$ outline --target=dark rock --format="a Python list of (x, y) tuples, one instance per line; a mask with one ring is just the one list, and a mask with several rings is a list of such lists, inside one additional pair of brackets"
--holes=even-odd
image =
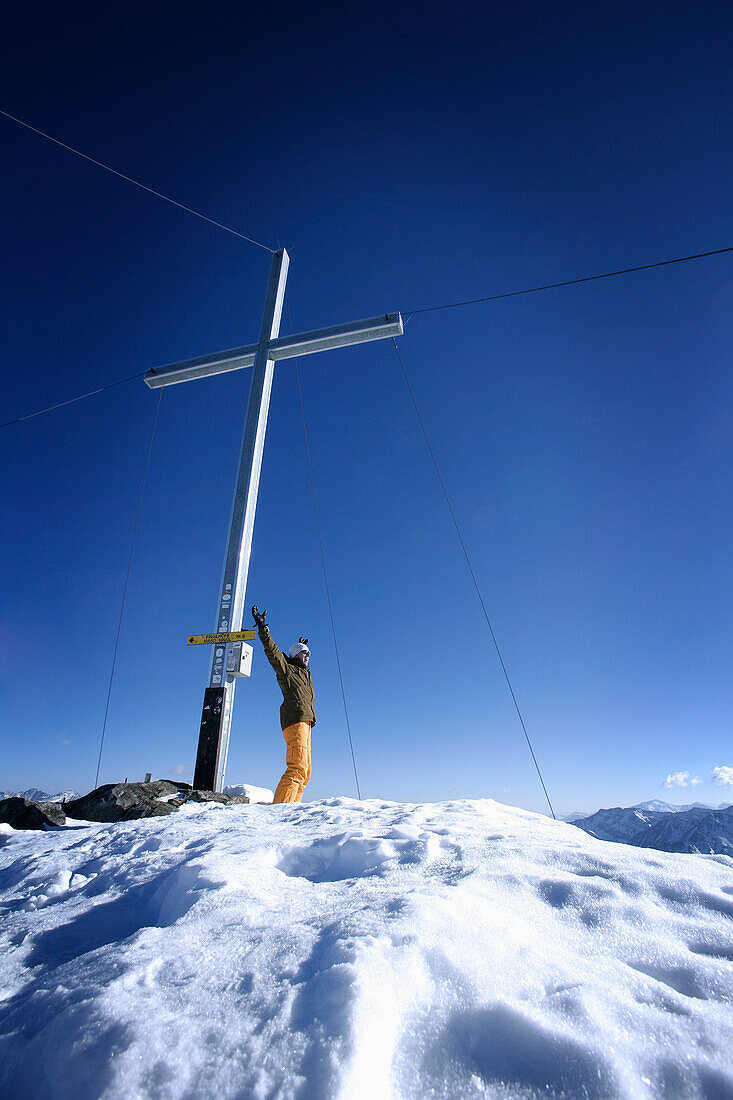
[(10, 824), (14, 829), (37, 830), (42, 830), (50, 826), (59, 826), (64, 824), (66, 819), (64, 812), (59, 804), (34, 802), (19, 796), (7, 798), (0, 802), (0, 822)]
[[(103, 822), (110, 822), (168, 815), (176, 811), (184, 800), (177, 797), (182, 794), (186, 796), (190, 790), (189, 785), (176, 783), (166, 780), (157, 780), (149, 783), (123, 783), (103, 785), (83, 797), (66, 803), (64, 807), (68, 816), (76, 819)], [(166, 796), (173, 796), (172, 801), (159, 801)]]
[(232, 795), (219, 792), (214, 792), (199, 790), (192, 790), (183, 801), (204, 802), (216, 801), (222, 804), (249, 804), (249, 800), (246, 796), (240, 795)]
[(203, 802), (214, 801), (225, 804), (236, 803), (249, 803), (245, 796), (193, 790), (190, 784), (164, 780), (155, 780), (147, 783), (122, 783), (105, 785), (78, 799), (66, 803), (64, 808), (69, 817), (82, 820), (110, 822), (168, 815), (175, 812), (187, 801)]

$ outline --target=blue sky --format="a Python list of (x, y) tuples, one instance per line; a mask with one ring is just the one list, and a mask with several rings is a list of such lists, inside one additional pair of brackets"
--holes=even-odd
[[(0, 107), (179, 201), (292, 256), (287, 293), (296, 331), (515, 289), (731, 245), (731, 12), (728, 4), (462, 4), (426, 12), (424, 5), (288, 6), (254, 16), (237, 5), (26, 6), (11, 15), (2, 46)], [(712, 768), (731, 765), (731, 318), (733, 267), (727, 255), (535, 295), (411, 317), (399, 345), (553, 802), (558, 813), (650, 799), (730, 801), (730, 787), (710, 783)], [(300, 365), (331, 590), (362, 794), (407, 800), (489, 796), (541, 811), (546, 805), (391, 344), (383, 342), (312, 357)], [(251, 342), (257, 335), (269, 266), (269, 253), (204, 223), (0, 118), (3, 164), (3, 417), (12, 418), (157, 365)], [(2, 597), (0, 601), (0, 686), (3, 696), (3, 788), (92, 786), (129, 547), (157, 397), (138, 381), (2, 430)], [(169, 389), (163, 395), (128, 592), (100, 779), (192, 773), (208, 653), (185, 646), (187, 634), (212, 630), (249, 378), (242, 372)], [(276, 367), (247, 600), (268, 608), (274, 636), (283, 647), (308, 634), (318, 707), (310, 798), (355, 792), (309, 487), (294, 365)], [(283, 765), (278, 688), (260, 651), (252, 679), (238, 687), (227, 780), (275, 786)], [(701, 784), (664, 789), (665, 777), (682, 772)]]

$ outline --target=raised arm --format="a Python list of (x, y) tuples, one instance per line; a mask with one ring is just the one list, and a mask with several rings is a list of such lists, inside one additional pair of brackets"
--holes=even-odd
[(258, 607), (255, 604), (252, 608), (253, 618), (258, 628), (258, 634), (266, 655), (269, 661), (276, 673), (280, 673), (284, 675), (286, 671), (286, 665), (284, 656), (277, 646), (270, 633), (269, 628), (266, 622), (266, 611), (260, 612)]
[(258, 635), (263, 646), (266, 655), (275, 672), (285, 673), (286, 665), (284, 656), (276, 644), (270, 632), (269, 628), (266, 624), (258, 627)]

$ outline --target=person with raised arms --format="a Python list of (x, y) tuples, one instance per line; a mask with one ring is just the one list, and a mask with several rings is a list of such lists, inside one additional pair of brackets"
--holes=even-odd
[(307, 638), (302, 637), (289, 650), (287, 656), (282, 653), (273, 639), (266, 621), (266, 611), (261, 612), (255, 604), (252, 608), (252, 615), (266, 655), (274, 671), (283, 696), (280, 712), (281, 725), (286, 745), (286, 770), (282, 776), (276, 789), (273, 803), (300, 802), (311, 775), (311, 729), (316, 723), (314, 704), (314, 691), (309, 667), (310, 652)]

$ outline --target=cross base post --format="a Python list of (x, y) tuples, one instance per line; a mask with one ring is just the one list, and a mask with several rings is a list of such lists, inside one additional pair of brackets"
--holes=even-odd
[(226, 686), (219, 687), (206, 687), (205, 692), (193, 786), (197, 790), (215, 791), (216, 787), (216, 779), (222, 740), (221, 733), (225, 710)]

